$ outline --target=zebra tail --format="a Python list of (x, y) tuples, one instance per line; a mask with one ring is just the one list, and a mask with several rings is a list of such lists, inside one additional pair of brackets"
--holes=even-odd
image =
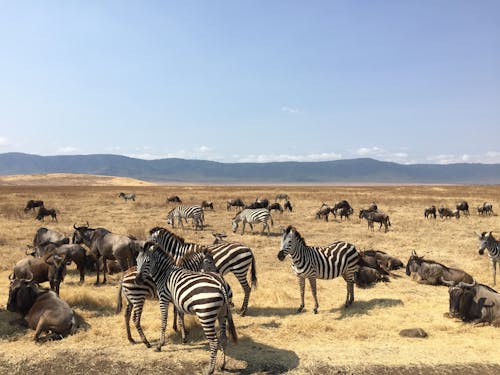
[(255, 259), (256, 258), (252, 257), (251, 268), (251, 283), (252, 289), (256, 289), (257, 287), (257, 283), (256, 268)]
[(239, 342), (238, 341), (238, 338), (235, 326), (233, 320), (231, 311), (229, 307), (229, 305), (226, 301), (226, 314), (228, 325), (229, 332), (231, 336), (232, 341), (235, 343)]
[(119, 287), (118, 291), (117, 306), (115, 312), (117, 314), (121, 312), (122, 308), (122, 283), (121, 281)]

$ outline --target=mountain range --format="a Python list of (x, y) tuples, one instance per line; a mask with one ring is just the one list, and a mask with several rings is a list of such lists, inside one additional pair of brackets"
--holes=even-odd
[(500, 184), (500, 164), (457, 163), (453, 164), (401, 164), (366, 158), (313, 162), (226, 163), (203, 160), (191, 160), (174, 158), (146, 160), (110, 154), (42, 156), (22, 153), (2, 153), (0, 157), (0, 175), (55, 173), (71, 173), (129, 177), (148, 181), (161, 182), (238, 183), (331, 183), (429, 184)]

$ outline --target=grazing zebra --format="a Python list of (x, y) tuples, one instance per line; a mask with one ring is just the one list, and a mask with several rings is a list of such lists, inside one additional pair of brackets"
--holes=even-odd
[(497, 241), (493, 236), (491, 231), (489, 232), (484, 232), (481, 234), (477, 233), (479, 241), (479, 254), (483, 255), (485, 249), (488, 249), (488, 254), (492, 268), (493, 274), (493, 285), (496, 285), (496, 265), (500, 260), (500, 241)]
[[(227, 289), (227, 284), (220, 278), (214, 277), (209, 273), (195, 272), (176, 266), (173, 258), (162, 250), (160, 246), (148, 241), (137, 257), (137, 270), (136, 281), (140, 283), (149, 276), (153, 279), (156, 285), (160, 302), (161, 316), (161, 335), (156, 350), (160, 352), (165, 340), (165, 331), (167, 322), (168, 308), (169, 303), (173, 302), (179, 313), (181, 320), (184, 314), (192, 314), (197, 316), (199, 320), (209, 344), (210, 352), (210, 359), (207, 374), (213, 374), (215, 367), (217, 353), (219, 346), (223, 354), (222, 370), (225, 366), (225, 351), (227, 342), (226, 327), (227, 322), (230, 334), (234, 342), (237, 342), (237, 335), (229, 306), (230, 302)], [(219, 339), (217, 336), (215, 324), (215, 320), (219, 320)]]
[(301, 298), (301, 304), (296, 313), (299, 313), (304, 309), (305, 278), (309, 280), (313, 297), (315, 302), (314, 313), (317, 314), (318, 304), (316, 289), (316, 279), (332, 279), (341, 275), (347, 283), (347, 294), (345, 303), (345, 307), (349, 307), (352, 303), (354, 299), (354, 285), (359, 267), (359, 261), (360, 255), (355, 246), (346, 242), (340, 241), (335, 242), (324, 247), (307, 246), (304, 239), (294, 226), (288, 226), (283, 232), (281, 242), (281, 248), (278, 254), (278, 260), (283, 261), (288, 254), (292, 260), (292, 269), (298, 278)]
[(245, 209), (238, 213), (232, 220), (232, 230), (234, 234), (238, 228), (238, 225), (241, 220), (243, 222), (242, 229), (242, 235), (244, 234), (245, 226), (247, 222), (250, 226), (250, 227), (253, 232), (253, 224), (258, 223), (263, 223), (263, 228), (262, 233), (264, 233), (267, 227), (268, 235), (270, 234), (270, 228), (268, 222), (269, 219), (273, 226), (273, 220), (271, 215), (269, 211), (265, 208), (259, 208), (257, 209)]
[(120, 192), (118, 196), (121, 198), (122, 198), (127, 202), (129, 200), (135, 201), (136, 195), (137, 194), (131, 193), (126, 193)]
[(174, 222), (177, 217), (178, 223), (180, 227), (184, 228), (182, 221), (183, 217), (187, 221), (188, 218), (192, 218), (195, 229), (201, 228), (203, 231), (204, 221), (204, 212), (201, 206), (197, 205), (190, 206), (184, 205), (179, 205), (171, 210), (167, 215), (167, 224), (171, 224), (174, 228)]
[[(154, 241), (174, 258), (177, 262), (189, 252), (200, 252), (205, 248), (213, 255), (218, 272), (222, 275), (232, 272), (242, 286), (244, 293), (244, 298), (240, 313), (243, 317), (247, 310), (251, 289), (247, 279), (247, 274), (250, 268), (251, 278), (251, 284), (254, 289), (257, 283), (255, 260), (252, 250), (248, 247), (242, 244), (234, 242), (223, 242), (216, 244), (205, 246), (193, 243), (185, 242), (184, 239), (164, 228), (158, 227), (150, 229), (150, 240)], [(184, 266), (188, 269), (195, 271), (201, 270), (202, 263), (199, 257), (194, 256), (184, 260)]]

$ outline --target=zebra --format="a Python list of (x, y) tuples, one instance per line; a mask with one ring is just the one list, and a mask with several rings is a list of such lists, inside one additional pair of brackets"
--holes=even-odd
[(489, 232), (484, 232), (481, 234), (477, 233), (479, 241), (479, 254), (482, 255), (484, 254), (484, 250), (486, 249), (488, 250), (488, 254), (492, 268), (493, 274), (493, 285), (496, 286), (496, 265), (500, 260), (500, 241), (497, 241), (493, 236), (491, 231)]
[(124, 199), (126, 203), (129, 200), (135, 201), (136, 195), (137, 194), (131, 193), (126, 193), (120, 192), (118, 196), (119, 197)]
[[(165, 333), (169, 303), (173, 302), (178, 311), (181, 319), (185, 313), (196, 315), (202, 327), (209, 344), (210, 352), (210, 360), (206, 374), (213, 374), (215, 367), (217, 353), (219, 346), (223, 354), (222, 370), (225, 366), (225, 351), (227, 343), (226, 328), (227, 323), (232, 340), (237, 343), (237, 335), (229, 306), (230, 302), (227, 292), (227, 284), (220, 278), (213, 277), (210, 273), (195, 272), (184, 269), (175, 265), (175, 260), (158, 245), (152, 242), (146, 242), (145, 246), (139, 253), (137, 260), (137, 268), (136, 281), (140, 283), (149, 276), (153, 279), (156, 285), (160, 302), (161, 318), (161, 331), (160, 340), (155, 350), (160, 352), (165, 340)], [(219, 320), (219, 339), (217, 336), (215, 324), (215, 320)]]
[[(255, 258), (251, 249), (245, 245), (235, 242), (225, 242), (204, 246), (198, 244), (186, 242), (183, 238), (164, 228), (159, 227), (155, 227), (150, 230), (150, 240), (155, 242), (167, 252), (173, 256), (174, 260), (178, 261), (189, 252), (198, 251), (202, 251), (205, 247), (214, 258), (215, 264), (220, 275), (224, 275), (231, 271), (234, 274), (244, 291), (244, 298), (240, 312), (241, 317), (245, 315), (247, 310), (250, 295), (252, 287), (255, 289), (257, 285)], [(195, 271), (201, 270), (202, 263), (201, 258), (194, 256), (184, 260), (184, 266), (188, 269)], [(247, 280), (247, 274), (250, 268), (251, 278), (251, 287)]]
[(179, 226), (184, 227), (182, 221), (183, 217), (187, 221), (188, 217), (193, 219), (193, 223), (196, 231), (199, 227), (203, 231), (204, 221), (204, 213), (202, 207), (198, 205), (189, 206), (185, 205), (179, 205), (171, 210), (167, 215), (167, 224), (171, 224), (173, 228), (175, 219), (177, 217)]
[(269, 211), (265, 208), (261, 208), (257, 209), (245, 209), (238, 213), (232, 220), (232, 230), (234, 234), (238, 228), (238, 225), (241, 220), (243, 222), (242, 229), (242, 236), (244, 233), (246, 223), (249, 223), (251, 229), (253, 232), (253, 223), (263, 223), (263, 228), (262, 233), (264, 233), (267, 227), (268, 235), (270, 235), (270, 230), (268, 220), (270, 220), (272, 226), (273, 224), (273, 220), (271, 215)]
[(298, 314), (304, 310), (304, 299), (305, 283), (306, 277), (309, 281), (315, 304), (313, 312), (317, 315), (318, 307), (318, 302), (316, 290), (316, 279), (332, 279), (341, 275), (347, 283), (347, 294), (345, 304), (346, 308), (350, 306), (354, 299), (354, 286), (359, 268), (359, 261), (360, 255), (354, 245), (343, 241), (336, 241), (324, 247), (307, 246), (305, 241), (296, 228), (290, 225), (282, 233), (281, 248), (277, 256), (280, 261), (283, 261), (288, 254), (292, 260), (292, 269), (298, 278), (301, 298), (301, 304), (297, 311)]

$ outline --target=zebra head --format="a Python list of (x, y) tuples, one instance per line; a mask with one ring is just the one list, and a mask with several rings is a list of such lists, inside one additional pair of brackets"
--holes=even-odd
[(158, 245), (153, 242), (147, 241), (142, 248), (139, 253), (136, 260), (137, 262), (137, 271), (135, 281), (138, 285), (139, 284), (143, 283), (147, 276), (150, 276), (151, 274), (152, 263), (151, 256), (153, 252)]
[(488, 232), (482, 232), (481, 234), (477, 233), (479, 242), (479, 249), (478, 251), (480, 255), (483, 255), (484, 254), (484, 250), (488, 247), (489, 242), (493, 239), (491, 230), (488, 234)]
[(232, 220), (232, 230), (234, 234), (238, 228), (238, 224), (241, 220), (240, 216), (238, 213)]
[(165, 229), (161, 227), (153, 227), (149, 232), (150, 236), (149, 240), (155, 242), (157, 242), (158, 237), (161, 231)]
[(280, 261), (283, 261), (287, 255), (291, 254), (294, 250), (297, 244), (297, 239), (302, 239), (300, 235), (297, 231), (296, 228), (290, 225), (286, 229), (282, 230), (282, 235), (280, 249), (277, 256)]

